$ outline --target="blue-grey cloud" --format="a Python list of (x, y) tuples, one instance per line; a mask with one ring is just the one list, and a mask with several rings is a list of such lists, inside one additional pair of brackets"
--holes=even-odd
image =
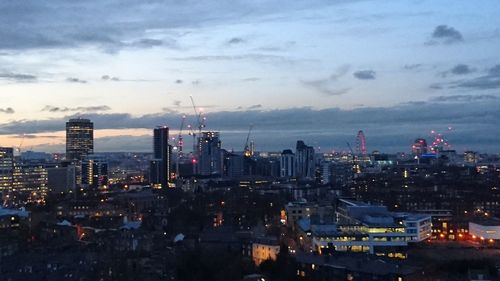
[(16, 73), (6, 72), (2, 72), (4, 73), (0, 73), (0, 80), (6, 80), (18, 82), (31, 82), (37, 80), (37, 76), (30, 74)]
[(376, 79), (376, 72), (372, 70), (361, 70), (353, 73), (354, 74), (352, 75), (358, 79), (363, 80), (371, 80)]
[(245, 43), (246, 41), (245, 39), (238, 37), (234, 37), (230, 39), (227, 42), (228, 45), (235, 45)]
[(46, 105), (41, 111), (51, 112), (55, 113), (64, 112), (96, 112), (112, 110), (109, 106), (105, 105), (93, 106), (89, 106), (83, 107), (85, 106), (76, 107), (70, 108), (72, 107), (61, 107), (49, 105)]
[(438, 25), (434, 30), (431, 36), (432, 40), (427, 43), (430, 44), (439, 44), (437, 43), (446, 44), (451, 44), (461, 42), (464, 40), (462, 35), (461, 32), (450, 26), (444, 25)]
[[(207, 129), (221, 131), (224, 145), (228, 147), (241, 145), (249, 123), (258, 125), (254, 137), (259, 148), (265, 150), (277, 150), (287, 147), (291, 147), (296, 139), (302, 139), (326, 148), (330, 147), (344, 146), (346, 140), (353, 140), (357, 131), (362, 128), (370, 141), (370, 149), (379, 149), (385, 151), (405, 151), (409, 149), (409, 145), (416, 136), (434, 129), (438, 130), (452, 126), (457, 129), (449, 138), (458, 150), (465, 147), (499, 153), (500, 131), (498, 125), (500, 121), (500, 99), (492, 96), (471, 97), (467, 96), (456, 96), (451, 98), (437, 97), (427, 102), (408, 103), (390, 107), (360, 108), (345, 110), (334, 108), (316, 110), (309, 108), (297, 108), (274, 110), (254, 110), (214, 112), (207, 114)], [(175, 129), (180, 125), (180, 114), (165, 112), (138, 116), (122, 113), (89, 113), (84, 115), (94, 122), (96, 129), (153, 128), (158, 125), (169, 125)], [(31, 121), (25, 120), (8, 122), (0, 125), (0, 134), (40, 133), (63, 130), (66, 120), (77, 115), (70, 115), (63, 118)], [(194, 116), (188, 116), (187, 124), (194, 120)], [(150, 144), (142, 149), (149, 152)]]
[(101, 80), (108, 81), (120, 81), (120, 78), (108, 75), (103, 75), (102, 77), (101, 75)]
[(79, 78), (73, 77), (68, 77), (66, 80), (67, 82), (76, 83), (86, 84), (88, 82), (85, 80), (83, 80)]
[(465, 64), (459, 64), (455, 66), (449, 71), (452, 74), (458, 75), (462, 75), (469, 74), (475, 71), (476, 70), (472, 68)]

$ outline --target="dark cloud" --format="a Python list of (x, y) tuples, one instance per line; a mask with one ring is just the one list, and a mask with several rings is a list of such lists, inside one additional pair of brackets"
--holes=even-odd
[(357, 79), (366, 80), (371, 80), (376, 79), (376, 72), (372, 70), (361, 70), (353, 73), (353, 76), (357, 78)]
[(170, 37), (181, 36), (187, 32), (183, 30), (202, 27), (219, 26), (222, 22), (230, 24), (250, 19), (257, 20), (280, 11), (282, 12), (309, 9), (325, 6), (325, 2), (320, 0), (292, 3), (282, 0), (264, 5), (258, 2), (239, 0), (197, 1), (153, 1), (111, 0), (107, 1), (97, 0), (80, 1), (71, 3), (61, 0), (28, 0), (24, 1), (0, 1), (0, 10), (2, 14), (0, 21), (0, 49), (25, 49), (79, 47), (88, 45), (100, 47), (104, 50), (114, 51), (129, 47), (139, 47), (148, 48), (156, 46), (167, 47), (176, 47), (171, 38), (150, 38), (151, 31), (167, 30)]
[(180, 100), (174, 100), (173, 103), (173, 105), (177, 107), (181, 106), (181, 102), (182, 103)]
[(494, 95), (490, 95), (486, 94), (487, 95), (460, 95), (440, 96), (434, 97), (430, 100), (432, 101), (439, 102), (469, 102), (480, 101), (495, 100), (499, 99), (499, 97)]
[(489, 69), (486, 75), (480, 76), (472, 79), (452, 82), (450, 85), (451, 88), (463, 88), (481, 90), (485, 90), (496, 89), (500, 88), (500, 64), (494, 66)]
[(465, 64), (459, 64), (455, 66), (449, 71), (449, 72), (456, 75), (463, 75), (471, 73), (475, 71), (474, 69)]
[(30, 139), (45, 138), (52, 139), (60, 139), (65, 138), (64, 136), (50, 135), (43, 135), (25, 134), (19, 134), (17, 135), (12, 136), (8, 137), (10, 138), (24, 139), (22, 138)]
[(279, 63), (285, 63), (289, 64), (295, 62), (295, 59), (291, 59), (291, 58), (279, 55), (271, 55), (267, 54), (251, 53), (253, 54), (231, 55), (216, 55), (196, 56), (180, 57), (170, 58), (171, 60), (180, 61), (237, 61), (246, 60), (255, 61), (261, 63), (268, 63), (272, 64)]
[(463, 40), (463, 36), (459, 31), (452, 27), (445, 25), (438, 25), (434, 30), (431, 36), (432, 40), (427, 43), (430, 44), (436, 44), (440, 43), (445, 44), (451, 44), (464, 41)]
[(181, 84), (184, 82), (182, 81), (184, 80), (179, 79), (175, 80), (175, 83), (177, 84)]
[[(465, 96), (458, 96), (449, 98), (438, 97), (427, 102), (408, 103), (390, 107), (370, 108), (359, 108), (348, 110), (333, 108), (318, 110), (307, 108), (297, 108), (274, 110), (265, 110), (221, 111), (207, 114), (207, 130), (221, 130), (224, 147), (239, 147), (245, 138), (246, 124), (257, 124), (258, 128), (253, 136), (259, 149), (268, 150), (277, 150), (292, 146), (297, 139), (305, 138), (308, 142), (317, 144), (325, 148), (344, 147), (346, 141), (354, 140), (357, 130), (362, 129), (370, 140), (369, 149), (379, 149), (383, 151), (408, 151), (410, 142), (423, 133), (453, 126), (457, 130), (448, 137), (457, 150), (465, 146), (472, 148), (498, 152), (500, 140), (500, 110), (500, 99), (487, 96), (477, 98)], [(94, 122), (96, 129), (153, 128), (158, 125), (169, 125), (173, 128), (178, 128), (180, 121), (179, 113), (165, 112), (138, 116), (122, 113), (109, 113), (105, 114), (89, 113), (84, 116)], [(78, 115), (72, 115), (59, 118), (32, 121), (26, 120), (9, 122), (0, 125), (0, 134), (38, 133), (64, 130), (64, 125), (67, 120)], [(194, 122), (194, 116), (187, 116), (187, 123)], [(150, 141), (141, 151), (150, 151)]]
[(69, 77), (65, 80), (68, 82), (75, 83), (80, 83), (84, 84), (88, 82), (85, 80), (80, 79), (80, 78), (73, 77)]
[(263, 106), (260, 104), (254, 104), (256, 105), (252, 105), (248, 107), (249, 110), (253, 110), (262, 108)]
[(227, 42), (228, 45), (232, 45), (245, 43), (247, 41), (242, 38), (238, 37), (234, 37), (230, 39)]
[(134, 41), (131, 45), (131, 46), (145, 48), (151, 48), (156, 46), (160, 46), (164, 44), (165, 43), (161, 40), (155, 39), (154, 39), (147, 38), (136, 41)]
[(55, 112), (53, 113), (60, 112), (77, 112), (75, 111), (82, 112), (92, 112), (107, 111), (111, 109), (110, 107), (106, 105), (81, 107), (83, 106), (71, 108), (69, 107), (59, 107), (55, 106), (47, 105), (40, 111)]
[(15, 73), (6, 72), (4, 73), (0, 73), (0, 79), (8, 80), (12, 81), (21, 82), (31, 82), (37, 80), (37, 77), (34, 75), (29, 74)]
[(5, 108), (0, 108), (0, 113), (8, 114), (12, 114), (16, 112), (15, 111), (13, 108), (9, 107)]

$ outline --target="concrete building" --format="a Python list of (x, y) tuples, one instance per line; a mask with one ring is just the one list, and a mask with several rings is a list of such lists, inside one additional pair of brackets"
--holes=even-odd
[(296, 163), (295, 154), (290, 150), (288, 149), (283, 151), (281, 154), (280, 161), (280, 177), (285, 178), (291, 178), (296, 176)]
[(500, 219), (496, 218), (489, 218), (487, 219), (476, 220), (469, 222), (469, 235), (475, 240), (485, 243), (500, 245)]
[(431, 217), (427, 215), (394, 213), (389, 212), (385, 206), (378, 206), (350, 200), (343, 199), (339, 199), (336, 215), (336, 223), (330, 224), (313, 223), (311, 220), (301, 220), (298, 224), (302, 232), (307, 234), (300, 239), (307, 239), (302, 245), (310, 245), (311, 249), (321, 254), (335, 252), (361, 252), (394, 258), (406, 258), (406, 249), (409, 243), (422, 241), (430, 237), (431, 233)]
[(296, 152), (295, 156), (296, 162), (296, 174), (297, 178), (302, 179), (308, 179), (310, 180), (315, 178), (315, 155), (314, 148), (310, 146), (305, 145), (304, 141), (298, 140), (296, 146)]
[(92, 122), (87, 119), (78, 118), (76, 119), (70, 119), (66, 124), (66, 159), (71, 161), (78, 160), (82, 160), (85, 156), (93, 153), (94, 147), (94, 140), (93, 136), (94, 130), (94, 126)]

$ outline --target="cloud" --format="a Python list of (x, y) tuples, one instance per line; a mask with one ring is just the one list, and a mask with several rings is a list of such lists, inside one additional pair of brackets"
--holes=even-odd
[(175, 83), (177, 84), (181, 84), (184, 82), (182, 81), (184, 80), (179, 79), (175, 80)]
[(81, 83), (83, 84), (88, 83), (86, 82), (88, 81), (77, 78), (73, 77), (69, 77), (65, 80), (68, 82), (75, 83)]
[(234, 45), (241, 44), (246, 42), (247, 41), (242, 38), (238, 37), (234, 37), (230, 39), (227, 42), (228, 45)]
[(408, 70), (417, 70), (419, 69), (424, 65), (420, 64), (407, 64), (403, 66), (403, 69)]
[(475, 70), (469, 67), (468, 65), (464, 64), (459, 64), (455, 66), (449, 71), (449, 72), (456, 75), (463, 75), (471, 73), (475, 71)]
[(460, 42), (464, 41), (462, 34), (459, 31), (452, 27), (445, 25), (438, 25), (434, 30), (431, 36), (432, 39), (425, 44), (431, 45), (436, 44), (451, 44)]
[(376, 79), (376, 72), (372, 70), (361, 70), (353, 73), (353, 76), (357, 78), (357, 79), (364, 80), (372, 80)]
[[(248, 129), (245, 125), (250, 123), (258, 125), (252, 135), (259, 150), (278, 150), (289, 147), (293, 147), (295, 140), (304, 138), (306, 142), (326, 148), (345, 147), (345, 142), (354, 140), (357, 130), (362, 129), (367, 136), (369, 150), (376, 149), (389, 152), (407, 151), (410, 143), (417, 137), (431, 130), (439, 130), (453, 126), (457, 131), (447, 137), (456, 149), (467, 148), (480, 149), (484, 151), (499, 152), (500, 132), (498, 125), (500, 121), (500, 99), (487, 96), (477, 98), (465, 96), (459, 96), (450, 98), (436, 97), (426, 102), (407, 103), (388, 107), (365, 107), (348, 110), (333, 108), (317, 110), (309, 108), (298, 108), (267, 110), (260, 109), (211, 112), (207, 114), (207, 130), (220, 130), (225, 148), (240, 147)], [(176, 129), (181, 121), (178, 113), (164, 112), (139, 116), (122, 113), (89, 113), (85, 116), (93, 121), (96, 129), (126, 129), (153, 128), (158, 125), (169, 125)], [(60, 118), (53, 118), (45, 120), (20, 120), (0, 124), (0, 134), (31, 134), (64, 130), (64, 125), (67, 120), (78, 115), (71, 115)], [(150, 151), (151, 136), (148, 139), (140, 151)], [(190, 123), (194, 122), (194, 117), (190, 114), (185, 122)], [(117, 148), (130, 151), (126, 146)]]
[(103, 75), (102, 77), (101, 75), (101, 80), (108, 81), (119, 81), (121, 80), (117, 77), (112, 76), (108, 75)]
[(247, 82), (255, 82), (261, 80), (261, 78), (255, 77), (250, 77), (242, 79), (242, 81)]
[(107, 111), (111, 109), (110, 107), (106, 105), (81, 107), (83, 106), (71, 108), (69, 107), (59, 107), (48, 105), (47, 105), (40, 111), (55, 112), (53, 113), (60, 112), (73, 112), (77, 111), (80, 112), (90, 112)]
[(441, 96), (437, 96), (432, 98), (431, 101), (440, 102), (469, 102), (480, 101), (495, 100), (499, 99), (499, 97), (494, 95), (490, 95), (486, 94), (487, 95), (459, 95)]
[(252, 105), (248, 107), (249, 110), (253, 110), (262, 108), (263, 106), (260, 104), (254, 104), (256, 105)]
[(500, 63), (488, 69), (487, 74), (485, 75), (470, 79), (451, 82), (449, 88), (462, 88), (480, 90), (487, 90), (496, 89), (500, 88)]
[(180, 100), (174, 100), (173, 103), (173, 105), (177, 107), (181, 106), (181, 102), (182, 103)]
[(12, 114), (15, 113), (14, 109), (10, 107), (6, 107), (8, 108), (0, 108), (0, 113), (8, 114)]
[[(161, 40), (157, 39), (144, 38), (146, 39), (141, 39), (137, 41), (132, 42), (130, 45), (134, 47), (145, 48), (150, 48), (158, 46), (161, 46), (165, 43)], [(174, 43), (173, 41), (172, 44)]]
[(37, 80), (37, 76), (29, 74), (15, 73), (7, 72), (3, 72), (5, 73), (0, 73), (0, 79), (19, 82), (32, 82)]
[(331, 74), (328, 78), (315, 80), (309, 80), (301, 81), (302, 84), (307, 87), (313, 89), (322, 94), (330, 96), (336, 96), (345, 94), (351, 90), (347, 87), (339, 87), (339, 79), (347, 74), (350, 68), (350, 65), (342, 65), (336, 69), (333, 74)]

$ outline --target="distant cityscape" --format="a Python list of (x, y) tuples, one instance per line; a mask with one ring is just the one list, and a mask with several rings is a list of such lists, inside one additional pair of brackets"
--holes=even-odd
[[(459, 153), (451, 149), (443, 136), (435, 132), (433, 141), (417, 138), (404, 153), (388, 154), (378, 151), (369, 152), (363, 131), (359, 130), (347, 152), (320, 153), (302, 140), (297, 140), (295, 149), (286, 148), (277, 152), (255, 150), (251, 125), (241, 152), (223, 149), (223, 134), (206, 130), (200, 114), (198, 128), (188, 127), (188, 134), (171, 136), (167, 126), (152, 127), (151, 153), (94, 153), (94, 123), (81, 117), (66, 122), (66, 154), (25, 151), (21, 148), (0, 147), (0, 189), (2, 197), (0, 212), (0, 271), (3, 280), (398, 280), (445, 280), (443, 276), (454, 278), (449, 280), (494, 280), (500, 270), (498, 255), (500, 248), (500, 156), (470, 151)], [(184, 139), (187, 135), (195, 140), (192, 150), (184, 148)]]

